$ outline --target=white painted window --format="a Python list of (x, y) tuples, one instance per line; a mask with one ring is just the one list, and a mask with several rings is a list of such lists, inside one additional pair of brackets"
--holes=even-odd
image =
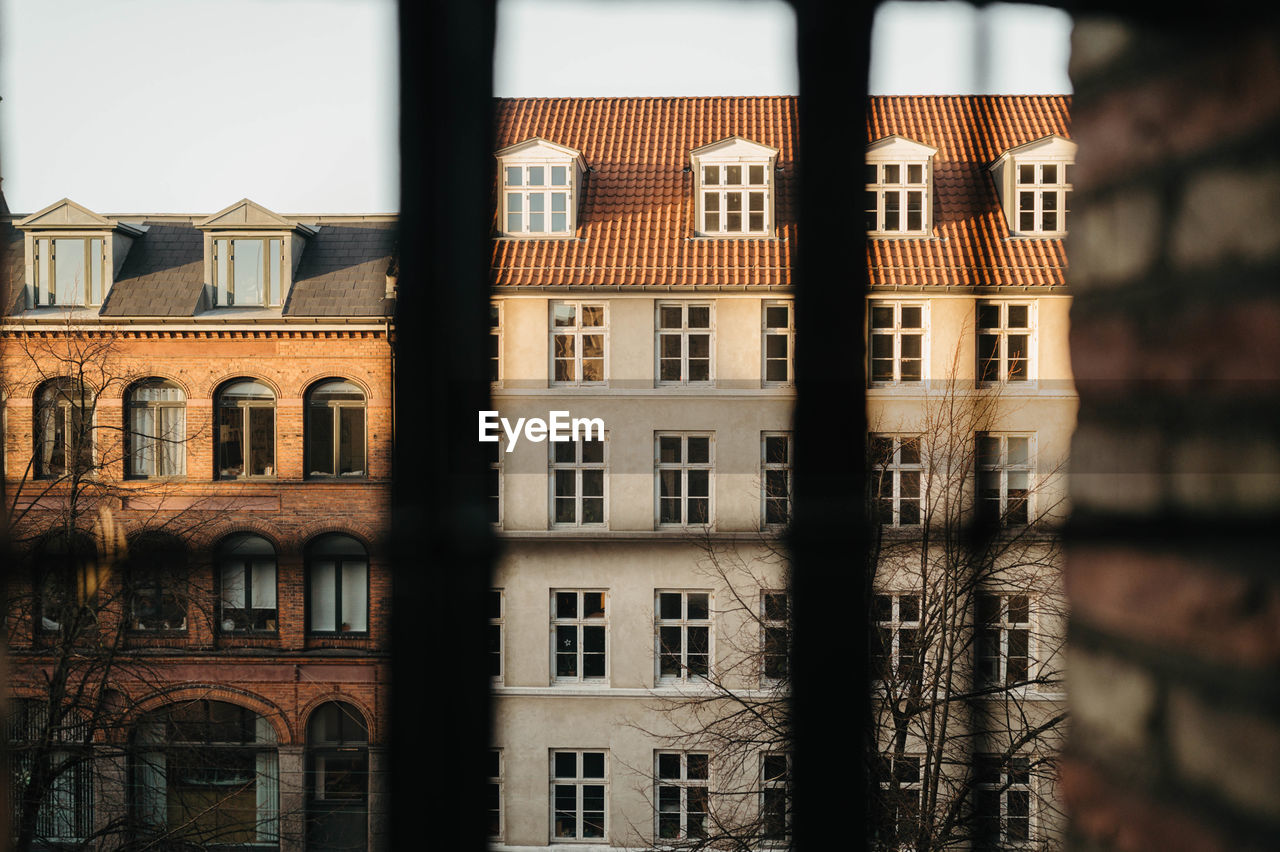
[(871, 382), (874, 386), (885, 386), (920, 382), (925, 378), (926, 306), (922, 303), (910, 303), (874, 300), (869, 303), (870, 355)]
[(487, 619), (486, 648), (489, 675), (495, 682), (502, 683), (504, 676), (504, 649), (503, 644), (505, 628), (505, 605), (504, 592), (501, 588), (487, 591), (486, 598)]
[(218, 307), (245, 306), (276, 306), (281, 305), (284, 256), (282, 251), (283, 239), (279, 236), (266, 238), (214, 238), (213, 243), (213, 262), (216, 302)]
[(681, 681), (708, 676), (711, 653), (711, 624), (710, 593), (705, 591), (663, 591), (656, 592), (655, 608), (657, 676), (660, 681)]
[(100, 305), (105, 298), (108, 278), (106, 267), (105, 239), (101, 236), (87, 237), (41, 237), (33, 239), (36, 306), (87, 306)]
[(978, 514), (989, 522), (1003, 526), (1027, 525), (1032, 515), (1031, 501), (1033, 482), (1033, 436), (985, 432), (977, 435), (976, 462), (977, 468)]
[(791, 632), (789, 594), (784, 591), (762, 591), (761, 596), (761, 607), (760, 620), (762, 635), (762, 676), (765, 681), (776, 682), (787, 679), (789, 675), (789, 655)]
[(658, 489), (658, 522), (662, 525), (706, 525), (712, 522), (713, 514), (712, 491), (712, 476), (714, 468), (714, 433), (681, 433), (662, 433), (655, 436)]
[(1028, 302), (978, 301), (977, 306), (977, 374), (979, 382), (985, 384), (1000, 382), (1028, 382), (1034, 375), (1033, 351), (1035, 324), (1034, 304)]
[(655, 836), (660, 840), (696, 840), (707, 836), (707, 823), (709, 810), (710, 754), (697, 752), (661, 751), (655, 753), (655, 785), (656, 825)]
[(550, 456), (552, 499), (552, 524), (560, 526), (603, 526), (606, 522), (606, 440), (548, 442)]
[(713, 343), (714, 328), (713, 304), (677, 302), (657, 304), (657, 347), (659, 384), (685, 384), (710, 382), (714, 374)]
[(708, 236), (723, 235), (764, 235), (769, 232), (769, 183), (770, 173), (766, 162), (750, 164), (703, 164), (699, 174), (700, 188), (701, 233)]
[(1001, 849), (1026, 843), (1031, 840), (1031, 779), (1029, 758), (1021, 755), (1010, 756), (1006, 762), (1000, 755), (982, 754), (976, 756), (975, 849)]
[(503, 313), (501, 302), (492, 302), (489, 307), (488, 369), (488, 377), (490, 382), (499, 382), (501, 378), (501, 348), (503, 329), (502, 323)]
[(790, 522), (792, 505), (793, 440), (790, 432), (764, 432), (761, 437), (762, 447), (762, 487), (763, 519), (766, 527), (784, 527)]
[(928, 211), (930, 191), (928, 180), (930, 170), (928, 161), (914, 162), (875, 162), (865, 164), (865, 186), (864, 203), (866, 231), (878, 235), (925, 235), (929, 224)]
[(1031, 606), (1029, 597), (1024, 594), (980, 594), (976, 600), (977, 635), (975, 644), (977, 680), (979, 684), (1012, 686), (1027, 681), (1030, 670)]
[(555, 682), (603, 682), (608, 676), (607, 632), (608, 628), (607, 593), (603, 591), (558, 590), (551, 593), (551, 608), (552, 671)]
[(762, 374), (764, 386), (784, 386), (794, 382), (794, 315), (792, 301), (766, 301), (762, 303), (763, 363)]
[(503, 461), (505, 454), (503, 450), (501, 441), (486, 442), (487, 451), (489, 458), (486, 473), (486, 494), (488, 510), (488, 516), (490, 523), (498, 526), (502, 525)]
[(870, 467), (876, 493), (879, 520), (882, 525), (896, 527), (920, 525), (922, 516), (923, 469), (920, 450), (920, 435), (909, 435), (872, 434), (870, 438)]
[(485, 802), (486, 834), (491, 839), (501, 839), (504, 835), (504, 811), (503, 804), (504, 772), (503, 749), (489, 749), (486, 760), (486, 797)]
[(785, 753), (763, 753), (761, 757), (761, 779), (762, 785), (760, 807), (760, 826), (762, 839), (768, 842), (787, 841), (791, 835), (790, 803), (790, 755)]
[(531, 235), (569, 235), (572, 221), (572, 169), (571, 165), (505, 163), (502, 169), (505, 233), (510, 236)]
[(921, 595), (914, 593), (880, 593), (873, 596), (873, 614), (876, 624), (872, 652), (872, 679), (886, 682), (907, 683), (919, 676), (920, 664)]
[(609, 787), (607, 752), (602, 750), (552, 750), (551, 755), (551, 772), (550, 787), (552, 840), (583, 840), (604, 842), (608, 828), (607, 817), (608, 785)]
[(592, 384), (605, 382), (606, 372), (607, 313), (605, 305), (577, 302), (553, 301), (551, 305), (551, 329), (552, 381), (557, 384)]
[(182, 389), (173, 382), (157, 378), (149, 378), (134, 384), (126, 394), (128, 432), (126, 436), (128, 442), (127, 475), (132, 478), (158, 478), (184, 475), (186, 471), (186, 426), (185, 417), (186, 399)]
[(1018, 233), (1052, 235), (1065, 234), (1072, 190), (1073, 164), (1062, 162), (1027, 162), (1017, 161), (1015, 165)]

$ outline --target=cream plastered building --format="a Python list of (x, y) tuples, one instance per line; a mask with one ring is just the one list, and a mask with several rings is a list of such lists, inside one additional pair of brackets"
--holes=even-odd
[[(497, 101), (490, 368), (496, 413), (518, 437), (490, 426), (492, 516), (503, 546), (490, 597), (490, 651), (496, 722), (490, 765), (490, 830), (494, 849), (663, 847), (695, 844), (720, 793), (740, 792), (735, 818), (754, 823), (762, 848), (787, 845), (787, 756), (764, 747), (748, 758), (713, 751), (706, 740), (679, 734), (716, 688), (766, 701), (785, 677), (786, 577), (777, 542), (789, 512), (795, 321), (793, 283), (796, 98), (746, 98), (520, 99)], [(965, 447), (982, 438), (987, 503), (1015, 522), (1024, 495), (1030, 512), (1064, 509), (1057, 495), (1076, 409), (1067, 352), (1068, 311), (1063, 248), (1074, 147), (1067, 137), (1066, 99), (1047, 98), (875, 98), (870, 103), (864, 201), (870, 270), (865, 361), (851, 344), (848, 370), (867, 377), (870, 427), (876, 435), (907, 436), (921, 432), (932, 396), (998, 398)], [(1056, 596), (1056, 570), (1039, 587), (998, 589), (997, 676), (1020, 673), (1021, 592), (1029, 592), (1036, 636), (1029, 638), (1028, 682), (1056, 668), (1057, 616), (1035, 602)], [(885, 568), (876, 593), (892, 598), (887, 632), (896, 654), (911, 566)], [(998, 810), (998, 843), (1020, 844), (1021, 818), (1018, 784), (989, 785)], [(888, 535), (909, 538), (910, 467), (895, 456)], [(553, 442), (535, 422), (556, 419), (602, 423), (604, 442)], [(1048, 677), (1019, 690), (1018, 699), (1052, 715), (1062, 698)], [(1046, 835), (1052, 815), (1027, 815), (1028, 832)], [(1052, 541), (1032, 561), (1052, 565)]]

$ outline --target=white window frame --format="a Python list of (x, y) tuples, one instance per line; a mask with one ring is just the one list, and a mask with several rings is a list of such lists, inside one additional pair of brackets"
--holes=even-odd
[[(714, 301), (660, 301), (655, 304), (655, 376), (659, 385), (668, 386), (705, 386), (714, 382), (716, 373), (715, 306)], [(690, 379), (690, 335), (707, 337), (707, 377), (703, 379)], [(679, 338), (680, 344), (680, 377), (676, 379), (663, 379), (662, 361), (673, 359), (663, 357), (663, 337)], [(708, 324), (705, 328), (689, 326), (689, 308), (706, 308), (708, 312)], [(676, 308), (680, 309), (681, 324), (679, 328), (663, 326), (663, 308), (669, 309)]]
[[(916, 815), (918, 816), (921, 796), (923, 791), (922, 773), (925, 757), (919, 754), (902, 754), (901, 759), (915, 761), (915, 780), (907, 781), (898, 777), (899, 756), (891, 754), (882, 754), (881, 759), (883, 763), (882, 773), (887, 771), (888, 775), (883, 775), (878, 782), (883, 796), (887, 793), (906, 790), (915, 792), (915, 801)], [(893, 813), (885, 816), (892, 816), (895, 835), (900, 835), (902, 830), (901, 821), (903, 816), (898, 810), (898, 802), (893, 802)], [(899, 842), (910, 839), (897, 836)]]
[[(916, 638), (917, 665), (924, 665), (924, 655), (919, 643), (921, 635), (923, 612), (923, 597), (919, 590), (905, 591), (876, 591), (873, 596), (873, 617), (876, 629), (881, 637), (888, 633), (888, 642), (880, 641), (895, 682), (900, 686), (903, 678), (911, 673), (903, 668), (903, 652), (911, 650), (905, 647), (901, 637), (904, 630), (913, 632)], [(903, 599), (914, 599), (915, 618), (911, 618), (909, 611), (904, 617), (903, 608)], [(890, 601), (889, 618), (881, 617), (879, 599), (886, 599)], [(872, 672), (872, 680), (878, 682), (884, 682), (877, 672)]]
[(493, 513), (490, 522), (494, 528), (501, 529), (503, 524), (504, 498), (504, 476), (503, 471), (505, 454), (502, 441), (485, 442), (490, 454), (486, 475), (492, 484), (486, 488), (491, 491), (496, 490), (496, 494), (487, 495), (488, 504), (492, 507)]
[(489, 341), (492, 352), (489, 356), (489, 374), (491, 384), (500, 385), (503, 377), (503, 360), (502, 356), (503, 332), (503, 321), (504, 317), (503, 302), (499, 301), (490, 301)]
[[(657, 526), (670, 528), (687, 527), (712, 527), (715, 521), (715, 432), (656, 432), (654, 438), (655, 480), (655, 519)], [(707, 516), (705, 521), (690, 521), (689, 499), (702, 499), (702, 494), (691, 498), (689, 491), (689, 473), (702, 471), (707, 472)], [(708, 462), (689, 462), (688, 438), (707, 438)], [(662, 462), (661, 447), (663, 438), (680, 438), (681, 462)], [(662, 493), (663, 483), (663, 473), (673, 471), (679, 473), (680, 492), (678, 496), (664, 498)], [(680, 521), (662, 521), (662, 499), (679, 499)]]
[[(983, 591), (975, 599), (975, 631), (974, 650), (975, 682), (980, 686), (1008, 687), (1032, 679), (1036, 665), (1034, 620), (1036, 616), (1036, 602), (1035, 597), (1022, 592)], [(1016, 649), (1013, 637), (1016, 632), (1022, 633), (1025, 650), (1024, 677), (1013, 677), (1010, 672), (1010, 660), (1024, 656), (1011, 654)], [(987, 645), (987, 638), (983, 633), (996, 632), (994, 647)], [(989, 674), (990, 664), (984, 666), (984, 661), (994, 661), (994, 680)], [(982, 611), (985, 607), (991, 617), (984, 619)], [(1026, 620), (1016, 620), (1024, 609)]]
[[(608, 450), (608, 438), (607, 433), (598, 441), (589, 442), (582, 440), (559, 442), (548, 441), (549, 461), (549, 522), (552, 527), (580, 527), (605, 529), (608, 525)], [(584, 518), (584, 503), (586, 499), (599, 499), (601, 508), (599, 521), (587, 522)], [(586, 495), (584, 481), (588, 472), (600, 472), (600, 495)], [(574, 507), (574, 521), (567, 521), (558, 519), (559, 500), (571, 499)], [(572, 475), (574, 494), (570, 497), (562, 497), (559, 492), (560, 478), (561, 473)], [(588, 443), (600, 445), (600, 461), (583, 461), (584, 447)], [(567, 451), (572, 454), (572, 460), (559, 459), (558, 454)]]
[[(708, 752), (661, 750), (654, 752), (654, 842), (695, 840), (707, 836), (706, 826), (710, 816), (711, 756)], [(663, 834), (663, 814), (676, 815), (676, 834)], [(694, 832), (690, 831), (690, 814), (702, 814), (702, 829)], [(691, 802), (701, 797), (703, 810), (697, 812), (690, 807)], [(664, 801), (664, 789), (675, 793), (674, 803)], [(671, 773), (671, 758), (676, 758), (676, 773)], [(693, 791), (700, 791), (700, 796), (691, 795)]]
[[(567, 160), (563, 162), (533, 161), (512, 159), (500, 161), (501, 203), (502, 210), (501, 231), (507, 237), (568, 237), (574, 234), (576, 227), (576, 166)], [(564, 228), (554, 228), (553, 217), (555, 213), (563, 213), (565, 220)], [(543, 216), (543, 228), (534, 228), (531, 220), (532, 216), (539, 213)], [(565, 210), (554, 211), (555, 198), (563, 197)], [(555, 183), (555, 169), (564, 169), (564, 182)], [(520, 228), (512, 230), (512, 214), (520, 215)], [(520, 211), (511, 210), (511, 201), (517, 195), (520, 199)], [(511, 183), (512, 169), (520, 171), (520, 183)], [(541, 182), (533, 183), (535, 169), (542, 169)], [(541, 206), (541, 211), (531, 210), (531, 203), (535, 198)]]
[[(702, 162), (697, 169), (697, 232), (704, 237), (766, 237), (773, 233), (773, 207), (772, 202), (773, 170), (768, 159), (733, 162)], [(758, 226), (753, 227), (752, 214), (758, 214)], [(738, 216), (737, 227), (732, 226), (732, 217)]]
[[(284, 233), (259, 233), (250, 235), (244, 234), (219, 233), (211, 237), (210, 251), (213, 287), (214, 306), (218, 308), (231, 307), (280, 307), (287, 296), (290, 261), (290, 244)], [(256, 301), (235, 301), (235, 242), (261, 242), (263, 251), (261, 300)], [(274, 272), (276, 278), (272, 280), (272, 243), (277, 244), (278, 257)], [(226, 277), (218, 267), (224, 251), (226, 254)]]
[[(486, 781), (489, 788), (493, 789), (496, 795), (497, 834), (489, 834), (489, 840), (500, 841), (505, 838), (505, 809), (504, 805), (505, 779), (505, 757), (503, 748), (490, 748), (488, 758), (494, 762), (491, 769), (496, 769), (496, 774), (489, 773)], [(493, 813), (493, 809), (487, 808), (488, 813)]]
[[(1038, 325), (1037, 306), (1035, 301), (1021, 300), (1002, 300), (980, 299), (975, 304), (975, 376), (979, 386), (988, 387), (996, 385), (1034, 387), (1038, 374)], [(1011, 375), (1009, 336), (1026, 336), (1026, 377), (1019, 378)], [(1000, 378), (987, 378), (983, 355), (983, 337), (996, 337), (995, 358), (991, 361), (995, 366), (995, 373)], [(1026, 326), (1010, 326), (1010, 308), (1026, 308)], [(998, 311), (998, 325), (993, 325), (982, 323), (983, 308), (995, 307)]]
[[(655, 682), (661, 684), (693, 682), (699, 679), (706, 681), (714, 670), (713, 596), (710, 590), (657, 589), (654, 596), (655, 644)], [(706, 631), (705, 672), (692, 671), (690, 629)], [(679, 670), (678, 674), (663, 673), (663, 658), (673, 656), (663, 640), (663, 630), (678, 630), (679, 646), (675, 653)], [(680, 616), (676, 617), (663, 617), (663, 596), (679, 595)], [(705, 598), (706, 618), (690, 617), (690, 598), (695, 595)]]
[[(609, 333), (609, 315), (607, 302), (593, 301), (554, 300), (549, 303), (548, 325), (549, 329), (549, 376), (551, 384), (557, 386), (597, 386), (606, 384), (609, 373), (608, 345)], [(600, 378), (591, 380), (583, 379), (583, 337), (601, 337)], [(559, 337), (569, 338), (572, 342), (574, 352), (570, 359), (559, 358), (556, 344)], [(601, 314), (601, 326), (582, 325), (583, 312), (586, 308), (599, 309)], [(557, 308), (573, 308), (573, 323), (569, 325), (557, 325)], [(571, 364), (574, 378), (569, 379), (557, 379), (557, 365), (562, 362)]]
[[(871, 449), (870, 470), (879, 477), (887, 477), (889, 495), (885, 493), (886, 479), (880, 479), (876, 490), (877, 514), (881, 526), (894, 528), (917, 527), (922, 524), (925, 507), (925, 473), (922, 434), (871, 433), (869, 443)], [(904, 494), (903, 485), (904, 474), (916, 474), (917, 487), (914, 497)], [(916, 519), (914, 523), (903, 521), (903, 504), (916, 503)], [(903, 461), (903, 451), (912, 445), (916, 448), (916, 462)], [(889, 500), (889, 521), (885, 520), (885, 497)]]
[[(610, 770), (609, 751), (605, 749), (551, 749), (549, 757), (549, 838), (551, 843), (607, 843), (609, 835), (609, 804)], [(575, 790), (574, 827), (574, 835), (558, 835), (556, 827), (557, 799), (556, 786), (573, 786)], [(585, 787), (602, 787), (603, 805), (601, 812), (601, 832), (599, 837), (584, 837), (585, 805)], [(575, 754), (575, 775), (571, 777), (557, 775), (556, 756), (563, 754)], [(588, 754), (601, 756), (603, 763), (602, 777), (585, 776), (585, 758)]]
[[(1014, 432), (978, 432), (975, 436), (975, 452), (974, 463), (977, 479), (975, 486), (975, 508), (978, 515), (989, 515), (990, 511), (984, 504), (994, 502), (999, 515), (990, 520), (998, 522), (998, 526), (1020, 527), (1029, 525), (1036, 518), (1035, 501), (1037, 483), (1035, 469), (1036, 447), (1036, 433)], [(1011, 516), (1011, 509), (1018, 498), (1011, 498), (1011, 477), (1025, 476), (1025, 495), (1022, 499), (1025, 510), (1025, 519), (1020, 520)], [(1027, 442), (1024, 461), (1010, 461), (1010, 439)], [(993, 501), (985, 494), (990, 489), (984, 485), (983, 479), (994, 475), (999, 496)], [(993, 456), (982, 450), (984, 440), (997, 440), (997, 453)]]
[[(34, 307), (90, 307), (102, 305), (109, 293), (112, 275), (108, 259), (111, 233), (67, 233), (41, 232), (31, 235)], [(57, 301), (57, 243), (75, 241), (83, 243), (84, 270), (88, 273), (85, 280), (80, 282), (75, 300)], [(94, 258), (95, 244), (97, 252), (96, 263)], [(93, 274), (96, 269), (97, 275), (96, 283)]]
[[(762, 339), (762, 360), (761, 367), (762, 387), (791, 387), (794, 383), (794, 349), (795, 343), (794, 320), (794, 300), (763, 300), (761, 309)], [(784, 326), (770, 326), (769, 321), (770, 309), (786, 309), (786, 322)], [(771, 356), (769, 350), (770, 341), (774, 338), (780, 339), (785, 343), (786, 357)], [(785, 379), (769, 379), (769, 365), (782, 361), (785, 366)]]
[[(763, 431), (761, 435), (761, 470), (760, 474), (761, 490), (761, 518), (762, 528), (768, 530), (780, 530), (789, 526), (792, 515), (793, 497), (794, 440), (791, 432), (777, 431)], [(786, 456), (783, 462), (771, 461), (768, 449), (771, 439), (784, 439)], [(771, 493), (770, 474), (781, 474), (784, 479), (785, 499)], [(770, 522), (769, 517), (770, 502), (783, 502), (785, 520)]]
[[(1069, 214), (1074, 174), (1074, 163), (1069, 160), (1050, 160), (1016, 159), (1012, 162), (1014, 233), (1023, 236), (1065, 236), (1067, 232), (1067, 218)], [(1046, 228), (1043, 221), (1045, 211), (1044, 202), (1046, 196), (1053, 196), (1058, 218), (1056, 227)], [(1023, 193), (1030, 193), (1032, 197), (1029, 211), (1024, 208)], [(1054, 169), (1054, 174), (1050, 180), (1045, 180), (1045, 167)], [(1024, 213), (1033, 217), (1029, 227), (1024, 222)], [(1031, 181), (1023, 181), (1030, 173)]]
[[(929, 302), (925, 301), (874, 299), (868, 300), (867, 311), (867, 377), (870, 387), (877, 388), (902, 387), (916, 389), (922, 387), (929, 377), (930, 344)], [(903, 337), (920, 337), (919, 378), (903, 378)], [(875, 343), (877, 339), (892, 339), (892, 379), (875, 378)], [(875, 310), (891, 308), (893, 312), (892, 325), (876, 327)], [(921, 324), (917, 327), (903, 325), (904, 310), (919, 310)]]
[[(487, 624), (491, 632), (493, 628), (497, 629), (496, 638), (497, 672), (489, 675), (494, 684), (502, 684), (505, 679), (505, 664), (506, 660), (505, 649), (507, 605), (505, 599), (505, 589), (489, 589), (490, 598), (487, 602), (489, 609)], [(496, 649), (486, 648), (487, 653), (492, 657)], [(496, 600), (497, 614), (493, 614), (492, 605)]]
[[(790, 841), (792, 833), (790, 803), (792, 796), (790, 788), (791, 784), (792, 764), (791, 754), (782, 752), (762, 752), (760, 756), (760, 773), (761, 789), (759, 802), (761, 837), (763, 845), (770, 846), (783, 845)], [(782, 790), (783, 810), (783, 831), (781, 836), (766, 836), (765, 831), (766, 823), (767, 803), (770, 793), (778, 790)], [(785, 771), (783, 775), (770, 777), (767, 773), (767, 765), (773, 758), (783, 758), (785, 762)]]
[[(776, 684), (790, 678), (789, 657), (791, 644), (790, 597), (786, 590), (777, 590), (763, 589), (760, 594), (761, 660), (761, 671), (760, 676), (762, 684)], [(782, 660), (780, 675), (770, 674), (770, 658), (780, 656)], [(781, 630), (783, 654), (777, 655), (776, 645), (770, 637)], [(781, 598), (782, 613), (780, 618), (770, 599), (776, 601)]]
[[(1014, 780), (1012, 767), (1001, 763), (1001, 755), (979, 753), (976, 757), (975, 776), (975, 789), (981, 793), (996, 794), (999, 804), (998, 833), (994, 841), (1001, 848), (1023, 848), (1032, 846), (1037, 833), (1035, 799), (1031, 766), (1034, 762), (1030, 755), (1014, 754), (1009, 758), (1010, 762), (1025, 762), (1026, 781)], [(1009, 831), (1009, 796), (1010, 792), (1025, 794), (1027, 803), (1026, 824), (1026, 838), (1011, 838)], [(988, 849), (990, 842), (979, 835), (975, 837), (974, 849)], [(994, 769), (998, 774), (994, 781), (983, 777), (984, 763), (987, 769)], [(980, 808), (975, 807), (975, 814), (980, 821), (984, 818)]]
[[(931, 230), (932, 214), (931, 160), (927, 159), (867, 160), (864, 178), (865, 186), (864, 207), (865, 223), (868, 236), (928, 236)], [(920, 225), (914, 228), (910, 227), (911, 195), (918, 193), (920, 202)], [(874, 196), (875, 210), (870, 208)], [(920, 180), (912, 180), (918, 174)]]
[[(550, 598), (550, 671), (552, 683), (608, 684), (610, 675), (609, 592), (603, 589), (560, 589), (551, 589)], [(586, 675), (585, 670), (586, 655), (584, 637), (584, 631), (590, 628), (600, 628), (603, 634), (604, 650), (602, 656), (604, 672), (599, 675)], [(574, 654), (576, 674), (562, 676), (558, 671), (558, 659), (561, 655), (558, 644), (561, 627), (574, 629)], [(576, 596), (576, 617), (562, 617), (558, 615), (558, 596), (572, 594)], [(601, 595), (603, 612), (599, 618), (585, 615), (584, 595)]]

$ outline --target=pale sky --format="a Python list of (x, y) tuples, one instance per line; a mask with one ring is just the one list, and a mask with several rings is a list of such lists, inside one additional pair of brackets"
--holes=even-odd
[[(284, 214), (395, 212), (398, 207), (396, 14), (391, 0), (6, 0), (0, 10), (0, 150), (6, 197), (13, 212), (31, 213), (66, 196), (103, 214), (178, 212), (211, 214), (245, 196)], [(750, 95), (796, 93), (795, 28), (790, 5), (775, 0), (500, 0), (495, 61), (495, 94), (502, 96)], [(953, 1), (883, 3), (872, 36), (871, 91), (878, 94), (1065, 93), (1070, 17), (1058, 9), (994, 3), (980, 9)]]

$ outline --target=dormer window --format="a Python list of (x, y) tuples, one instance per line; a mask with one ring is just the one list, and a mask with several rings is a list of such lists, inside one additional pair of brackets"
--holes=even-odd
[(251, 201), (245, 199), (195, 224), (204, 234), (205, 250), (206, 304), (214, 309), (233, 308), (278, 308), (287, 301), (294, 273), (298, 267), (307, 239), (316, 233), (317, 228), (287, 220)]
[(26, 308), (68, 307), (99, 307), (107, 297), (113, 280), (133, 242), (146, 232), (148, 226), (119, 222), (99, 215), (66, 198), (16, 223), (15, 227), (25, 232), (26, 278)]
[(881, 236), (925, 236), (931, 231), (931, 159), (937, 149), (898, 137), (890, 137), (869, 145), (864, 172), (864, 215), (867, 234)]
[(1072, 188), (1076, 144), (1062, 137), (1050, 136), (1007, 150), (990, 168), (1010, 232), (1013, 236), (1060, 237), (1066, 234)]
[(570, 237), (576, 232), (585, 169), (580, 152), (541, 139), (535, 138), (498, 151), (501, 208), (499, 226), (501, 234), (508, 237)]
[(693, 169), (696, 176), (697, 234), (710, 237), (772, 236), (774, 230), (773, 193), (773, 176), (777, 150), (737, 137), (731, 138), (696, 149), (691, 154)]

